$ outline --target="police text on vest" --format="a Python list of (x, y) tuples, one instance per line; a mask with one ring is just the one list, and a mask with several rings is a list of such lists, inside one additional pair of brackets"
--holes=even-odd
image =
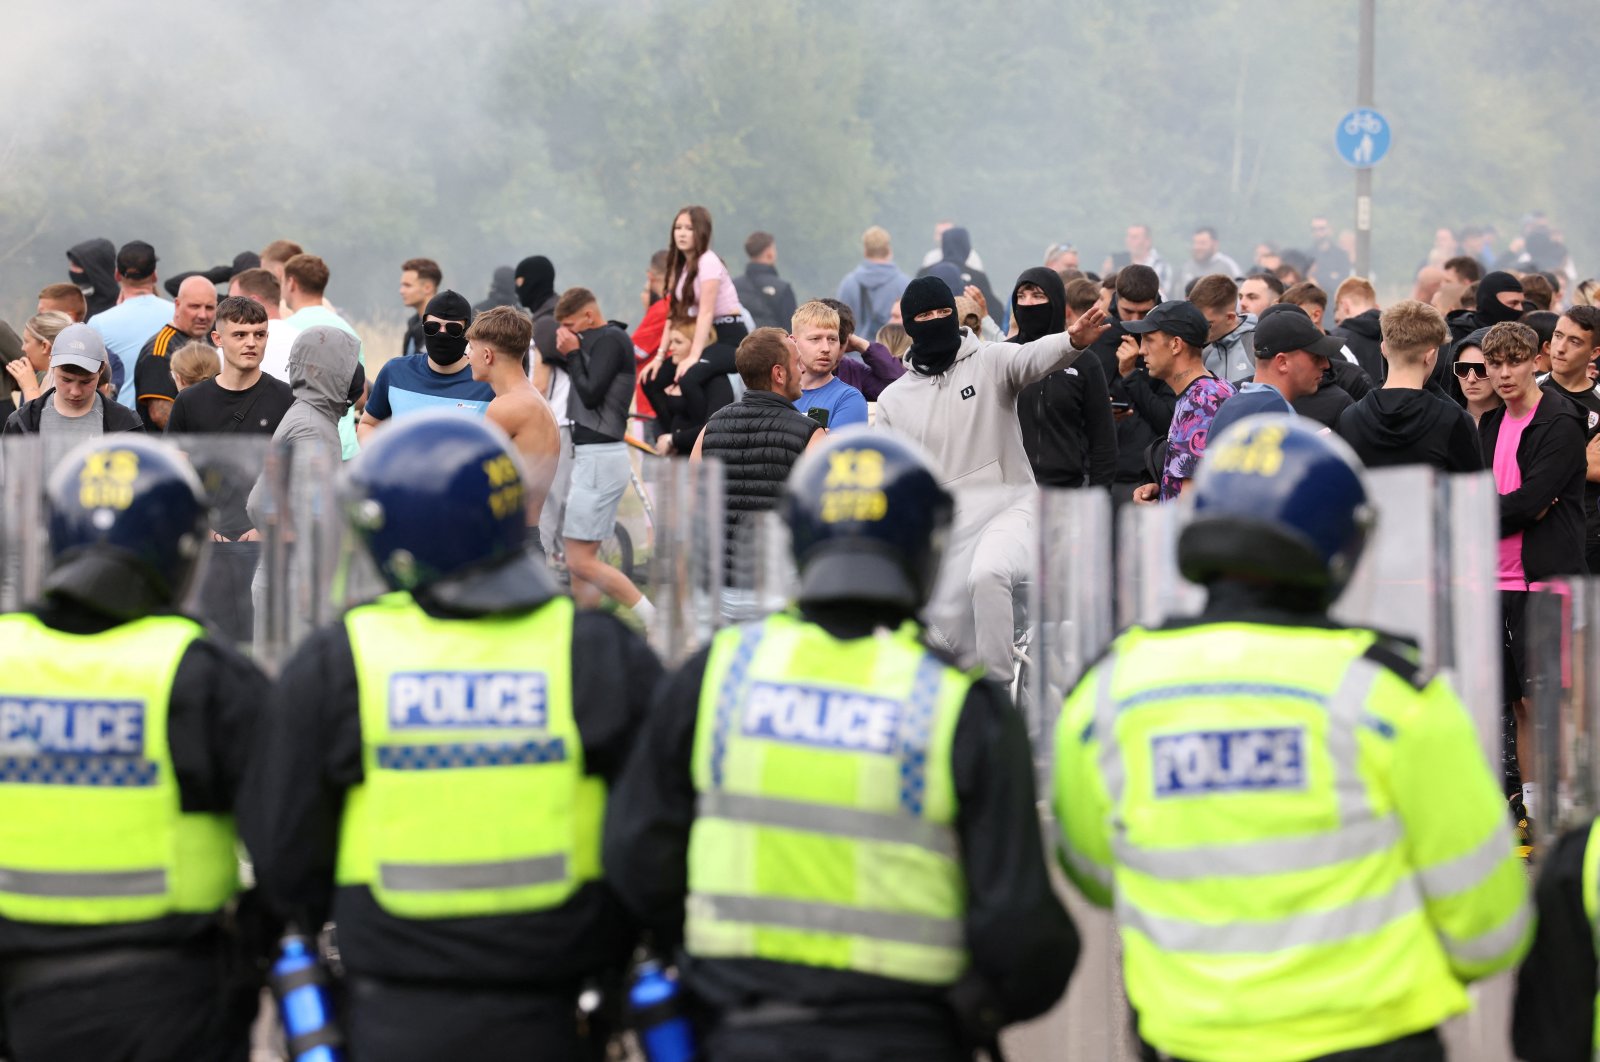
[(389, 695), (389, 721), (393, 729), (452, 728), (508, 728), (542, 730), (547, 726), (547, 678), (543, 672), (463, 672), (442, 671), (397, 673), (391, 676)]
[(43, 754), (90, 755), (141, 755), (144, 749), (145, 704), (137, 701), (96, 701), (41, 698), (0, 698), (0, 753), (12, 756), (27, 756)]
[(1152, 740), (1152, 777), (1156, 797), (1175, 797), (1244, 790), (1304, 789), (1305, 781), (1303, 753), (1303, 727), (1283, 727), (1194, 732), (1156, 736)]
[(742, 731), (748, 736), (828, 748), (893, 755), (903, 704), (897, 701), (854, 692), (793, 685), (756, 682), (751, 684), (743, 712)]

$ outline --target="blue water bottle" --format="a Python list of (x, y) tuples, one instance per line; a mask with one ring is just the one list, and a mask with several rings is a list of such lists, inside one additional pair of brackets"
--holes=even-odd
[(676, 979), (665, 972), (660, 963), (654, 960), (645, 960), (638, 967), (629, 990), (629, 1009), (635, 1032), (649, 1062), (691, 1062), (697, 1056), (693, 1028), (681, 1005), (681, 989)]
[(343, 1037), (334, 1020), (328, 973), (319, 960), (314, 940), (291, 927), (280, 943), (280, 953), (272, 968), (269, 980), (278, 1003), (292, 1062), (344, 1062)]

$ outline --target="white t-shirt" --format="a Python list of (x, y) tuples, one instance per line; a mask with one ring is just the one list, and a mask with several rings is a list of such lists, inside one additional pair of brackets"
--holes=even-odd
[(289, 361), (292, 345), (299, 332), (298, 328), (288, 321), (281, 319), (268, 319), (268, 337), (261, 363), (261, 371), (285, 383), (290, 383), (289, 372)]
[[(551, 390), (548, 400), (560, 428), (570, 427), (571, 421), (567, 415), (568, 401), (570, 390), (570, 378), (566, 371), (555, 365), (549, 365)], [(540, 361), (537, 345), (530, 341), (529, 350), (529, 377), (532, 381), (534, 368)]]

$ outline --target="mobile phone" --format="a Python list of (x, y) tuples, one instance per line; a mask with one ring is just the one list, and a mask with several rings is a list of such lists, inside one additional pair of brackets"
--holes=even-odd
[(1112, 400), (1110, 404), (1111, 408), (1114, 413), (1123, 413), (1132, 412), (1133, 408), (1132, 404), (1126, 401)]
[(812, 407), (806, 411), (806, 415), (815, 421), (824, 429), (828, 427), (830, 416), (830, 412), (827, 408), (819, 407)]

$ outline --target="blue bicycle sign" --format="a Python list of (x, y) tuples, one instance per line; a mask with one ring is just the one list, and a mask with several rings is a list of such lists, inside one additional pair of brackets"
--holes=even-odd
[(1357, 168), (1368, 168), (1380, 161), (1387, 155), (1391, 145), (1391, 126), (1378, 111), (1368, 108), (1360, 108), (1345, 115), (1337, 126), (1335, 139), (1337, 152), (1347, 164)]

